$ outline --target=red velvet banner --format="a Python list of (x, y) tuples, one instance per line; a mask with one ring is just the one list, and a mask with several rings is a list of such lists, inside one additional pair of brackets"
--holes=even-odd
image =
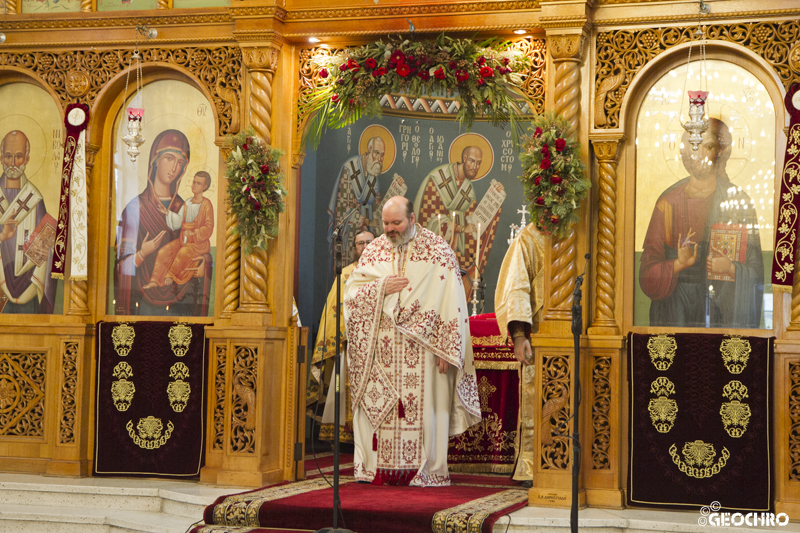
[(470, 327), (481, 408), (482, 420), (460, 435), (449, 440), (448, 463), (452, 472), (481, 472), (512, 473), (516, 456), (515, 444), (517, 433), (519, 406), (519, 365), (514, 356), (512, 347), (504, 344), (505, 336), (500, 333), (494, 313), (470, 317)]
[(793, 279), (793, 273), (797, 251), (797, 238), (800, 209), (800, 84), (796, 83), (789, 88), (785, 98), (785, 105), (791, 118), (786, 148), (781, 184), (778, 208), (778, 222), (776, 226), (772, 274), (772, 284), (792, 287)]

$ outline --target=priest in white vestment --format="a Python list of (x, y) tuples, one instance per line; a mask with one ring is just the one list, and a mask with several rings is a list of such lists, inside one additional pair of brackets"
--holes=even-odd
[[(535, 423), (534, 418), (535, 396), (534, 371), (530, 335), (538, 331), (539, 316), (543, 307), (544, 285), (544, 238), (532, 222), (523, 229), (511, 244), (504, 258), (498, 278), (495, 295), (495, 312), (501, 335), (507, 334), (513, 340), (515, 357), (523, 364), (520, 375), (520, 397), (518, 439), (516, 448), (518, 454), (513, 479), (521, 481), (530, 487), (533, 473)], [(545, 440), (551, 435), (543, 435), (541, 439)]]
[(387, 200), (382, 213), (384, 235), (374, 240), (363, 253), (345, 288), (344, 309), (348, 338), (347, 356), (351, 387), (355, 444), (354, 473), (357, 480), (381, 484), (424, 486), (445, 486), (450, 484), (447, 459), (449, 437), (460, 434), (480, 420), (480, 407), (469, 332), (467, 303), (455, 254), (445, 241), (428, 230), (416, 225), (411, 203), (403, 196)]

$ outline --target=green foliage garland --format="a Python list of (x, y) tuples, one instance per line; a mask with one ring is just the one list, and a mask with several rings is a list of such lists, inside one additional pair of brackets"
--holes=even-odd
[(520, 119), (520, 105), (525, 97), (519, 88), (530, 66), (529, 58), (511, 48), (512, 42), (492, 39), (477, 43), (469, 39), (454, 39), (441, 34), (433, 41), (420, 41), (396, 38), (349, 49), (325, 59), (325, 64), (317, 64), (319, 77), (324, 80), (298, 109), (298, 116), (301, 120), (317, 112), (307, 133), (315, 147), (326, 128), (340, 128), (356, 121), (363, 116), (378, 117), (382, 115), (381, 99), (387, 94), (407, 94), (415, 96), (452, 95), (460, 106), (455, 118), (469, 129), (477, 115), (483, 115), (495, 126), (509, 122), (516, 139), (521, 132)]
[(266, 251), (267, 241), (278, 235), (278, 215), (285, 210), (285, 200), (287, 193), (282, 183), (283, 177), (279, 164), (279, 158), (284, 154), (281, 150), (271, 147), (255, 135), (253, 128), (246, 130), (228, 138), (233, 148), (227, 162), (226, 177), (228, 181), (227, 185), (228, 203), (231, 214), (236, 217), (237, 223), (235, 230), (241, 237), (245, 254), (250, 254), (254, 250)]
[(574, 223), (578, 222), (579, 218), (576, 212), (582, 200), (587, 196), (591, 183), (585, 173), (586, 167), (579, 157), (580, 144), (568, 136), (569, 124), (564, 118), (551, 113), (535, 117), (531, 124), (520, 157), (523, 169), (522, 181), (532, 220), (543, 234), (564, 237)]

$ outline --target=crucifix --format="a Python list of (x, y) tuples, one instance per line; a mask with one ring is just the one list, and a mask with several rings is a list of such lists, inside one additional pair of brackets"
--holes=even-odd
[(33, 193), (29, 193), (27, 197), (23, 202), (18, 199), (14, 202), (19, 205), (11, 217), (12, 220), (16, 219), (17, 215), (23, 210), (29, 213), (30, 208), (27, 204), (33, 198)]

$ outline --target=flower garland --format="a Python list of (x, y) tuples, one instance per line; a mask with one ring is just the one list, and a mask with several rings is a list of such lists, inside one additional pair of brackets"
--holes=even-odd
[(525, 74), (530, 67), (530, 60), (520, 52), (512, 49), (512, 42), (492, 39), (479, 43), (466, 39), (454, 39), (441, 34), (433, 41), (423, 41), (392, 39), (387, 43), (381, 41), (344, 51), (325, 58), (323, 64), (317, 62), (319, 78), (323, 80), (299, 107), (297, 116), (302, 120), (316, 112), (316, 116), (308, 133), (316, 146), (325, 127), (335, 129), (353, 123), (364, 115), (379, 118), (382, 114), (381, 100), (386, 94), (401, 93), (416, 96), (452, 95), (458, 103), (457, 120), (469, 129), (478, 115), (483, 115), (495, 126), (509, 122), (516, 137), (525, 97), (520, 88)]
[(585, 174), (586, 167), (579, 157), (580, 144), (568, 136), (569, 124), (565, 119), (552, 113), (535, 117), (529, 128), (531, 134), (525, 139), (523, 151), (519, 156), (523, 167), (522, 181), (532, 220), (543, 234), (564, 237), (573, 224), (580, 220), (576, 212), (582, 200), (587, 196), (591, 183)]
[(245, 254), (250, 254), (254, 250), (266, 251), (267, 241), (278, 235), (278, 215), (285, 210), (285, 200), (287, 193), (282, 183), (283, 175), (280, 170), (279, 159), (284, 153), (280, 150), (269, 146), (255, 134), (251, 127), (247, 132), (241, 132), (228, 138), (233, 147), (227, 162), (227, 199), (231, 214), (236, 217), (237, 225), (234, 231), (241, 236)]

